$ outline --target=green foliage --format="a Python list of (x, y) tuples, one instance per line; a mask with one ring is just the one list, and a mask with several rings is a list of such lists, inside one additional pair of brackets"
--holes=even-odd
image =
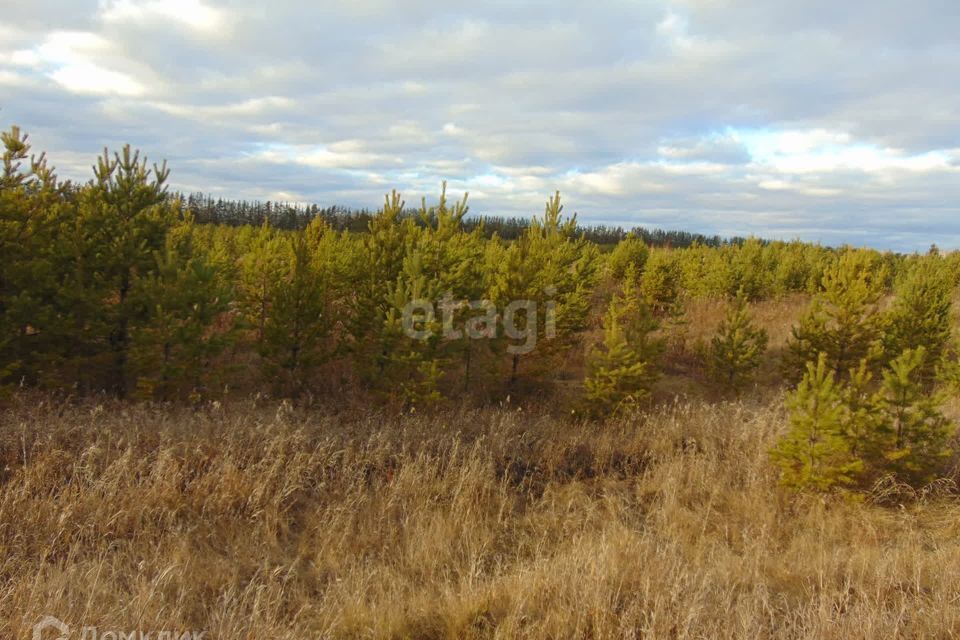
[(413, 237), (410, 250), (404, 261), (402, 278), (418, 283), (419, 295), (432, 302), (440, 324), (433, 328), (442, 334), (439, 340), (421, 341), (421, 354), (428, 362), (418, 366), (413, 377), (423, 381), (416, 395), (423, 396), (426, 388), (428, 396), (432, 396), (443, 372), (462, 364), (463, 388), (470, 388), (472, 371), (471, 365), (485, 344), (478, 345), (462, 328), (467, 321), (470, 313), (469, 303), (483, 297), (491, 277), (485, 265), (485, 243), (482, 224), (469, 233), (464, 229), (463, 222), (469, 210), (467, 204), (468, 194), (451, 206), (446, 199), (446, 183), (443, 184), (438, 205), (427, 208), (426, 201), (422, 201), (419, 217), (423, 226)]
[(336, 318), (333, 308), (334, 293), (334, 273), (329, 260), (336, 255), (337, 233), (323, 227), (320, 221), (307, 233), (281, 237), (279, 245), (280, 265), (266, 285), (265, 298), (267, 305), (259, 348), (260, 353), (267, 363), (266, 372), (277, 384), (283, 393), (296, 397), (304, 391), (314, 370), (333, 356), (336, 346), (332, 336), (332, 331)]
[(888, 421), (891, 440), (883, 450), (887, 463), (887, 471), (895, 475), (898, 479), (914, 486), (922, 486), (936, 478), (952, 454), (949, 443), (956, 429), (940, 411), (938, 399), (924, 391), (925, 360), (928, 356), (923, 346), (916, 349), (907, 349), (893, 361), (884, 373), (879, 405)]
[(823, 276), (823, 292), (816, 296), (798, 325), (793, 328), (785, 364), (785, 373), (794, 380), (803, 371), (808, 363), (815, 362), (822, 353), (825, 357), (827, 367), (837, 376), (855, 369), (864, 358), (873, 366), (882, 363), (882, 317), (879, 310), (879, 303), (889, 271), (875, 253), (861, 250), (846, 250)]
[(722, 297), (735, 296), (742, 288), (750, 302), (791, 293), (814, 293), (818, 291), (824, 272), (833, 256), (831, 249), (803, 242), (765, 242), (752, 237), (740, 244), (724, 245), (718, 248), (695, 244), (686, 249), (675, 251), (681, 269), (684, 293), (692, 297)]
[(843, 399), (826, 354), (822, 354), (815, 363), (808, 363), (806, 372), (797, 389), (789, 394), (786, 404), (790, 414), (790, 430), (771, 453), (781, 469), (781, 483), (786, 487), (823, 491), (854, 484), (863, 469), (863, 462), (853, 454), (845, 429)]
[(952, 287), (960, 286), (960, 251), (953, 251), (948, 254), (944, 255), (938, 251), (936, 255), (942, 258), (945, 272)]
[(749, 312), (745, 293), (740, 292), (731, 304), (712, 341), (708, 355), (708, 370), (713, 380), (725, 388), (739, 393), (753, 378), (759, 366), (767, 346), (768, 336), (764, 329), (755, 327)]
[[(839, 413), (830, 415), (831, 432), (844, 442), (829, 440), (831, 449), (843, 454), (835, 467), (840, 474), (832, 481), (827, 473), (819, 480), (808, 482), (804, 474), (796, 471), (799, 455), (788, 439), (779, 450), (780, 461), (792, 459), (794, 466), (784, 466), (784, 483), (797, 487), (828, 488), (835, 484), (867, 486), (881, 476), (890, 475), (902, 482), (917, 486), (934, 479), (951, 452), (946, 443), (953, 429), (938, 409), (938, 401), (930, 392), (950, 339), (950, 282), (937, 257), (921, 258), (906, 273), (899, 285), (893, 310), (881, 315), (877, 305), (890, 279), (891, 263), (867, 251), (846, 251), (824, 276), (823, 290), (794, 331), (789, 346), (792, 358), (788, 363), (807, 362), (808, 373), (801, 385), (808, 397), (811, 388), (834, 389)], [(794, 405), (795, 418), (802, 427), (810, 411)], [(877, 389), (872, 372), (889, 363), (882, 373), (882, 383)], [(848, 452), (855, 460), (857, 474), (852, 476), (845, 457)], [(812, 354), (818, 354), (817, 376), (811, 375)], [(823, 366), (830, 372), (830, 385), (820, 379)], [(783, 456), (791, 449), (793, 458)]]
[[(389, 398), (397, 399), (407, 408), (430, 407), (443, 399), (438, 387), (441, 375), (441, 361), (437, 351), (440, 325), (430, 297), (429, 282), (423, 273), (420, 261), (415, 258), (409, 261), (403, 274), (391, 289), (389, 296), (391, 306), (384, 321), (381, 337), (383, 353), (380, 363), (380, 376), (375, 388)], [(411, 304), (418, 304), (416, 309), (406, 311)]]
[(863, 464), (858, 480), (861, 486), (868, 487), (886, 472), (884, 453), (889, 444), (890, 424), (881, 407), (882, 397), (880, 391), (877, 387), (873, 373), (867, 365), (867, 361), (863, 360), (858, 368), (849, 373), (849, 379), (841, 386), (841, 390), (844, 413), (844, 436), (847, 440), (851, 451)]
[(826, 256), (826, 250), (816, 245), (795, 241), (788, 243), (775, 243), (768, 248), (774, 254), (772, 261), (774, 265), (773, 282), (773, 292), (781, 295), (794, 292), (814, 294), (818, 291), (825, 268)]
[(216, 271), (203, 256), (194, 253), (190, 234), (193, 228), (189, 225), (184, 228), (185, 235), (170, 233), (165, 250), (155, 253), (156, 266), (154, 270), (137, 281), (131, 299), (142, 308), (138, 315), (144, 319), (132, 330), (131, 359), (135, 366), (138, 396), (169, 400), (189, 394), (194, 397), (204, 395), (216, 380), (216, 367), (212, 366), (214, 360), (231, 341), (233, 322), (228, 316), (231, 294), (218, 279)]
[(701, 298), (722, 296), (727, 287), (727, 266), (723, 256), (720, 251), (700, 244), (695, 244), (687, 249), (678, 252), (678, 261), (680, 266), (682, 287), (685, 292), (692, 297)]
[[(535, 218), (519, 239), (491, 255), (495, 261), (488, 296), (502, 313), (509, 305), (519, 302), (529, 303), (536, 312), (536, 318), (524, 315), (518, 321), (520, 331), (535, 336), (537, 355), (543, 365), (550, 363), (550, 356), (569, 346), (572, 338), (586, 325), (598, 261), (596, 247), (573, 235), (576, 227), (576, 215), (563, 219), (559, 192), (547, 201), (543, 218)], [(516, 381), (521, 357), (530, 358), (533, 353), (501, 331), (495, 347), (511, 355), (510, 382)]]
[(606, 263), (608, 272), (612, 277), (618, 281), (622, 280), (630, 269), (639, 274), (643, 271), (650, 252), (643, 240), (631, 233), (617, 244), (609, 256)]
[(877, 388), (865, 360), (850, 375), (847, 383), (837, 382), (827, 363), (826, 354), (821, 355), (816, 366), (810, 363), (806, 375), (786, 403), (791, 414), (791, 430), (772, 453), (781, 467), (783, 484), (798, 489), (826, 490), (836, 487), (857, 487), (868, 489), (877, 479), (886, 476), (915, 487), (922, 487), (938, 477), (953, 453), (950, 444), (956, 427), (939, 411), (939, 398), (925, 390), (922, 378), (926, 353), (923, 347), (906, 350), (884, 369), (881, 384)]
[(168, 173), (164, 166), (147, 170), (146, 161), (128, 147), (112, 157), (105, 151), (94, 168), (94, 181), (79, 189), (59, 184), (42, 157), (32, 158), (29, 169), (21, 167), (30, 149), (16, 128), (4, 136), (5, 153), (0, 226), (3, 259), (0, 263), (0, 304), (8, 338), (0, 343), (1, 370), (33, 383), (60, 387), (76, 385), (82, 389), (108, 388), (124, 396), (134, 376), (129, 366), (132, 334), (151, 321), (149, 308), (135, 302), (131, 294), (157, 270), (156, 254), (165, 250), (168, 232), (181, 221), (176, 203), (167, 196), (164, 186)]
[[(354, 325), (367, 333), (354, 333), (362, 366), (370, 384), (382, 393), (397, 397), (407, 406), (431, 405), (441, 398), (440, 384), (445, 372), (459, 363), (463, 363), (464, 387), (469, 384), (473, 346), (468, 336), (457, 329), (465, 320), (468, 301), (479, 298), (485, 289), (488, 276), (484, 268), (485, 245), (480, 227), (469, 233), (463, 228), (463, 220), (468, 211), (466, 194), (459, 202), (448, 204), (445, 182), (438, 204), (428, 208), (424, 199), (419, 212), (419, 227), (401, 218), (403, 204), (396, 192), (388, 198), (384, 208), (371, 223), (370, 238), (364, 242), (365, 255), (374, 257), (363, 281), (368, 285), (357, 298), (359, 316)], [(404, 327), (404, 314), (410, 312), (411, 304), (429, 317), (411, 327)], [(412, 338), (408, 334), (411, 330), (423, 333), (422, 337)], [(363, 343), (372, 345), (373, 349), (364, 349)]]
[(604, 339), (601, 347), (591, 350), (588, 359), (588, 373), (584, 383), (585, 390), (583, 402), (586, 414), (596, 416), (610, 415), (630, 406), (635, 406), (648, 398), (653, 385), (659, 376), (657, 361), (663, 350), (663, 341), (652, 336), (660, 325), (646, 303), (642, 299), (637, 288), (635, 272), (630, 267), (627, 272), (622, 292), (614, 297), (608, 307), (604, 320)]
[(942, 366), (951, 338), (951, 295), (954, 287), (944, 262), (937, 256), (929, 256), (915, 260), (897, 286), (894, 306), (887, 315), (883, 341), (886, 353), (899, 354), (906, 350), (925, 349), (926, 356), (919, 374), (922, 383), (929, 388), (933, 384), (938, 366)]
[(774, 265), (771, 261), (772, 253), (766, 249), (763, 243), (755, 238), (749, 238), (742, 245), (724, 248), (733, 255), (728, 260), (729, 265), (725, 293), (731, 296), (743, 295), (748, 301), (754, 301), (762, 299), (770, 295), (773, 287), (772, 276), (774, 272)]
[(416, 229), (410, 220), (401, 217), (405, 204), (398, 192), (394, 191), (385, 198), (384, 205), (370, 221), (367, 233), (346, 246), (349, 252), (348, 269), (353, 276), (351, 286), (353, 292), (347, 330), (356, 375), (362, 383), (368, 386), (377, 386), (381, 381), (394, 338), (388, 328), (392, 325), (387, 316), (397, 308), (393, 289), (401, 275), (408, 246)]
[(682, 273), (676, 256), (673, 252), (660, 250), (651, 253), (641, 280), (640, 290), (645, 302), (659, 315), (669, 315), (676, 310), (681, 294), (681, 279)]
[(265, 339), (266, 327), (276, 283), (279, 279), (284, 267), (284, 239), (266, 224), (260, 227), (245, 229), (237, 242), (241, 245), (238, 272), (238, 300), (248, 327), (253, 328), (257, 344), (261, 344)]
[(156, 267), (156, 252), (164, 250), (168, 232), (180, 219), (177, 207), (167, 197), (164, 185), (169, 174), (165, 164), (148, 169), (146, 160), (128, 146), (112, 157), (105, 150), (94, 169), (95, 179), (81, 194), (79, 212), (90, 293), (98, 297), (101, 305), (94, 312), (99, 329), (93, 337), (97, 342), (106, 341), (111, 356), (107, 371), (106, 386), (120, 395), (127, 395), (130, 379), (128, 365), (131, 333), (137, 323), (146, 319), (137, 313), (143, 308), (130, 300), (139, 278), (144, 277)]
[(61, 309), (56, 295), (59, 288), (54, 262), (59, 258), (55, 240), (59, 228), (67, 213), (68, 204), (64, 202), (64, 191), (43, 155), (33, 156), (25, 135), (15, 127), (0, 136), (3, 147), (3, 171), (0, 177), (0, 388), (7, 382), (38, 379), (44, 358), (57, 346), (58, 316)]
[[(790, 367), (805, 380), (791, 398), (792, 422), (797, 434), (780, 448), (786, 483), (799, 487), (864, 486), (886, 473), (916, 486), (936, 476), (950, 451), (946, 441), (952, 430), (939, 411), (933, 389), (938, 380), (960, 379), (960, 360), (950, 344), (950, 296), (960, 274), (954, 254), (905, 257), (862, 250), (832, 250), (809, 244), (759, 241), (650, 250), (640, 237), (628, 236), (601, 262), (599, 248), (579, 234), (575, 216), (565, 217), (558, 193), (547, 201), (543, 214), (505, 238), (488, 235), (483, 221), (468, 220), (467, 198), (448, 203), (445, 184), (437, 204), (409, 211), (398, 193), (388, 194), (378, 214), (356, 218), (369, 224), (339, 232), (322, 220), (266, 210), (260, 220), (277, 220), (283, 227), (198, 225), (184, 203), (166, 192), (167, 166), (152, 166), (131, 148), (99, 158), (90, 184), (60, 183), (42, 155), (32, 156), (25, 136), (15, 128), (3, 135), (3, 168), (0, 177), (0, 391), (15, 384), (88, 392), (103, 391), (162, 400), (208, 397), (229, 386), (247, 387), (265, 382), (278, 394), (293, 397), (355, 385), (367, 395), (407, 409), (427, 407), (462, 394), (536, 393), (579, 368), (583, 342), (609, 286), (621, 287), (603, 312), (603, 344), (586, 352), (585, 404), (589, 413), (602, 416), (645, 401), (658, 376), (665, 337), (678, 340), (682, 300), (738, 294), (711, 345), (708, 365), (715, 380), (739, 392), (754, 375), (766, 344), (766, 334), (752, 325), (746, 302), (799, 291), (817, 294), (790, 344)], [(897, 297), (887, 314), (878, 309), (896, 275)], [(600, 264), (610, 278), (597, 287)]]

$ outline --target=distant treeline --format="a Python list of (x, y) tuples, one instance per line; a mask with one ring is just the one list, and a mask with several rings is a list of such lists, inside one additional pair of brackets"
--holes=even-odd
[[(340, 206), (321, 207), (316, 204), (293, 204), (284, 202), (235, 200), (217, 198), (201, 193), (178, 196), (183, 205), (193, 213), (196, 221), (203, 224), (221, 224), (231, 226), (261, 226), (267, 221), (272, 228), (284, 230), (304, 230), (315, 218), (320, 218), (337, 231), (365, 232), (377, 212), (365, 208), (357, 209)], [(682, 231), (635, 227), (629, 230), (617, 225), (577, 225), (576, 234), (593, 243), (601, 245), (615, 245), (631, 233), (645, 242), (648, 246), (686, 248), (697, 244), (710, 247), (742, 244), (746, 238), (738, 237), (725, 238), (718, 235), (710, 236)], [(495, 234), (504, 240), (517, 240), (530, 225), (530, 218), (495, 216), (472, 216), (464, 219), (463, 226), (468, 233), (482, 224), (485, 237), (490, 238)], [(423, 225), (417, 209), (408, 208), (401, 215)]]

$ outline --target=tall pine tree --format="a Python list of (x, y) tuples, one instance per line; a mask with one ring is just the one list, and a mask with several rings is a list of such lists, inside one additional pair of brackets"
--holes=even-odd
[(107, 387), (123, 397), (127, 394), (131, 380), (129, 361), (132, 328), (143, 320), (142, 307), (131, 303), (131, 295), (139, 279), (151, 273), (156, 266), (155, 254), (164, 249), (168, 232), (180, 219), (179, 207), (167, 197), (165, 185), (169, 172), (165, 164), (148, 169), (147, 160), (127, 144), (121, 152), (110, 156), (106, 149), (94, 169), (95, 179), (80, 195), (80, 213), (85, 243), (86, 265), (90, 272), (91, 294), (98, 296), (99, 307), (95, 319), (101, 328), (97, 340), (105, 341), (109, 353), (104, 380)]
[(55, 241), (61, 226), (65, 224), (73, 210), (65, 198), (70, 185), (60, 185), (52, 168), (48, 166), (44, 155), (32, 156), (28, 138), (16, 126), (0, 135), (3, 150), (0, 180), (0, 388), (6, 382), (38, 382), (45, 362), (49, 361), (58, 347), (59, 315), (62, 309), (57, 296), (60, 286), (56, 271), (58, 252)]

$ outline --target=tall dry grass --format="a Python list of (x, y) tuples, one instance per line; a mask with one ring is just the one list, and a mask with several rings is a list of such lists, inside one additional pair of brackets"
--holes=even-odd
[(590, 427), (515, 411), (457, 412), (434, 416), (334, 415), (247, 403), (194, 410), (108, 404), (75, 406), (21, 396), (0, 416), (0, 638), (28, 638), (36, 620), (51, 614), (73, 625), (123, 630), (205, 629), (207, 638), (946, 638), (960, 633), (960, 507), (941, 497), (893, 507), (787, 495), (778, 490), (767, 452), (785, 420), (780, 405), (676, 404), (647, 417), (633, 416)]

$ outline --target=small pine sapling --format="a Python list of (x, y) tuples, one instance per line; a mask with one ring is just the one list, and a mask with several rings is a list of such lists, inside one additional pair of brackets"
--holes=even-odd
[(836, 382), (826, 354), (821, 354), (816, 363), (808, 363), (807, 371), (796, 390), (788, 395), (786, 405), (790, 413), (790, 430), (778, 443), (772, 452), (772, 457), (781, 469), (781, 483), (789, 488), (825, 491), (855, 484), (864, 465), (853, 453), (845, 432), (842, 390)]
[(635, 273), (631, 267), (627, 273), (622, 294), (615, 296), (611, 302), (604, 319), (604, 339), (601, 348), (592, 350), (588, 357), (588, 373), (585, 383), (584, 405), (587, 415), (598, 416), (614, 414), (626, 407), (636, 405), (649, 397), (652, 386), (659, 376), (657, 360), (664, 347), (663, 342), (652, 335), (659, 328), (659, 323), (641, 298), (637, 289)]
[(712, 340), (708, 355), (708, 369), (712, 379), (727, 390), (739, 393), (754, 377), (767, 347), (768, 335), (764, 329), (756, 327), (749, 312), (745, 293), (741, 290), (733, 301)]

